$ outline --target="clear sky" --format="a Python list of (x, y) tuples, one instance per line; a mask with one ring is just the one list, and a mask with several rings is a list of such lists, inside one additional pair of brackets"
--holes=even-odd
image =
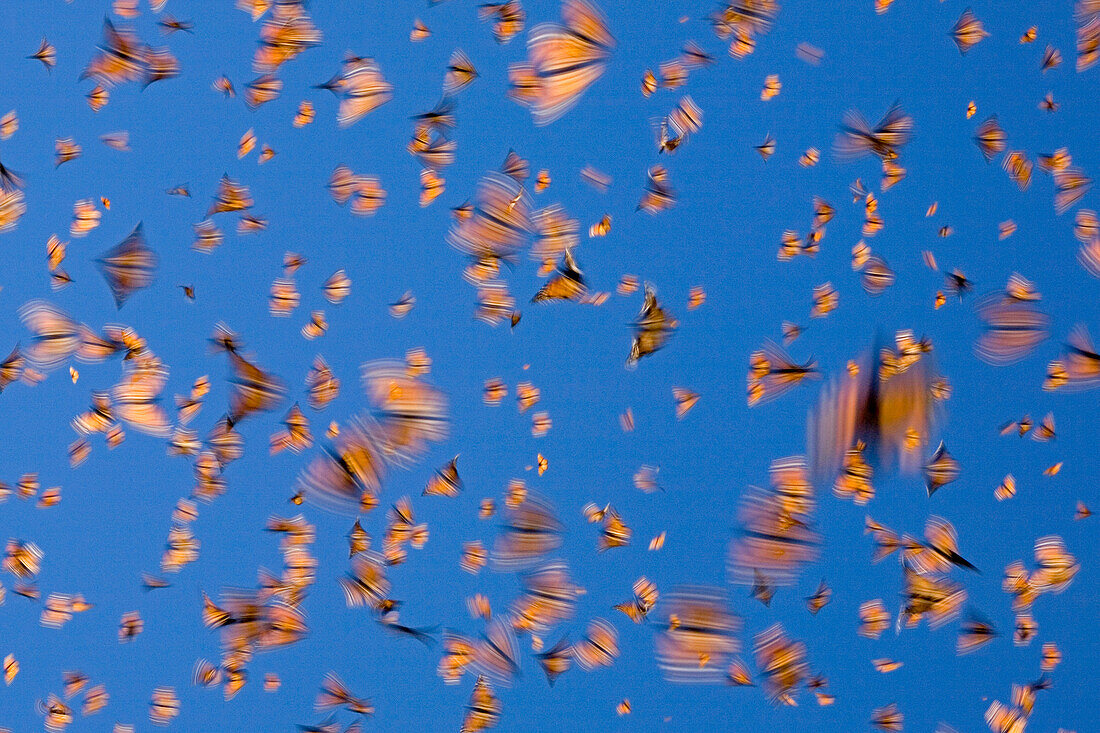
[[(491, 547), (500, 519), (478, 520), (478, 503), (520, 477), (554, 506), (566, 529), (559, 555), (585, 590), (572, 620), (544, 636), (548, 645), (600, 616), (617, 627), (621, 652), (611, 668), (569, 671), (550, 688), (523, 638), (520, 677), (494, 689), (503, 704), (499, 730), (855, 731), (868, 729), (872, 710), (896, 701), (908, 731), (981, 731), (990, 702), (1039, 677), (1040, 647), (1054, 641), (1065, 657), (1036, 703), (1028, 730), (1099, 731), (1097, 518), (1073, 521), (1078, 500), (1096, 509), (1098, 391), (1044, 392), (1044, 372), (1077, 322), (1100, 334), (1100, 283), (1078, 264), (1073, 212), (1100, 206), (1095, 189), (1066, 214), (1055, 215), (1051, 176), (1038, 170), (1024, 192), (972, 142), (978, 124), (995, 113), (1013, 149), (1035, 158), (1065, 146), (1086, 175), (1100, 174), (1100, 68), (1075, 71), (1075, 23), (1070, 2), (971, 2), (990, 36), (962, 56), (949, 35), (965, 3), (899, 0), (880, 16), (871, 0), (789, 0), (747, 58), (732, 59), (708, 20), (715, 3), (654, 0), (600, 3), (616, 42), (605, 72), (561, 119), (542, 127), (508, 95), (508, 66), (525, 59), (528, 30), (561, 19), (558, 0), (524, 0), (528, 27), (507, 45), (498, 45), (474, 2), (312, 2), (307, 8), (324, 41), (279, 68), (282, 96), (254, 110), (211, 89), (223, 73), (243, 92), (261, 28), (231, 2), (169, 2), (159, 17), (141, 2), (138, 36), (178, 57), (180, 76), (150, 85), (121, 84), (98, 113), (84, 99), (95, 83), (79, 77), (100, 44), (106, 2), (28, 0), (0, 6), (0, 114), (15, 109), (20, 129), (0, 145), (0, 162), (23, 176), (27, 211), (14, 230), (1, 234), (0, 351), (31, 342), (17, 312), (28, 301), (45, 298), (95, 330), (116, 322), (132, 326), (170, 370), (163, 405), (208, 374), (212, 388), (193, 426), (203, 436), (228, 409), (227, 360), (207, 348), (216, 323), (224, 320), (290, 392), (278, 408), (240, 423), (246, 455), (226, 468), (227, 493), (201, 508), (192, 528), (202, 552), (162, 590), (143, 591), (140, 573), (157, 572), (174, 505), (194, 487), (190, 459), (166, 456), (165, 441), (133, 431), (111, 452), (96, 435), (88, 462), (69, 468), (70, 420), (119, 379), (120, 358), (54, 370), (37, 386), (14, 382), (0, 396), (0, 480), (12, 485), (27, 471), (62, 489), (60, 504), (43, 509), (13, 496), (0, 506), (0, 537), (34, 541), (45, 555), (36, 582), (42, 593), (80, 593), (95, 606), (56, 630), (39, 625), (40, 605), (13, 593), (14, 576), (1, 573), (0, 656), (14, 654), (21, 671), (0, 693), (0, 726), (21, 733), (43, 726), (34, 702), (61, 691), (63, 670), (80, 670), (111, 694), (106, 710), (72, 724), (71, 731), (107, 731), (115, 721), (148, 731), (151, 692), (171, 685), (182, 703), (173, 731), (281, 731), (322, 721), (313, 704), (325, 674), (333, 671), (376, 708), (365, 730), (459, 730), (475, 676), (448, 687), (435, 672), (442, 651), (386, 632), (367, 609), (347, 608), (337, 580), (349, 569), (346, 534), (354, 518), (288, 503), (300, 472), (319, 450), (269, 456), (267, 441), (294, 400), (302, 403), (319, 445), (326, 426), (366, 410), (359, 365), (422, 347), (433, 360), (429, 379), (450, 397), (451, 435), (411, 466), (389, 473), (377, 509), (361, 521), (379, 546), (388, 505), (407, 495), (431, 539), (389, 572), (404, 624), (478, 633), (465, 599), (480, 592), (502, 613), (520, 589), (514, 573), (460, 571), (461, 544), (478, 538)], [(806, 418), (822, 386), (882, 335), (901, 329), (931, 338), (937, 365), (952, 384), (941, 435), (961, 466), (960, 478), (928, 498), (920, 476), (875, 475), (876, 498), (860, 508), (817, 486), (821, 557), (765, 607), (728, 578), (727, 555), (745, 488), (766, 485), (771, 461), (806, 451)], [(524, 315), (515, 329), (474, 320), (476, 290), (461, 278), (467, 260), (446, 242), (453, 208), (474, 197), (481, 176), (499, 168), (511, 148), (553, 178), (535, 205), (559, 202), (584, 231), (575, 255), (593, 290), (612, 293), (604, 306), (528, 303), (542, 282), (526, 253), (503, 274)], [(616, 610), (641, 574), (664, 590), (691, 583), (724, 588), (753, 675), (752, 637), (777, 621), (806, 647), (811, 670), (826, 677), (835, 704), (822, 708), (803, 687), (796, 707), (773, 706), (758, 687), (671, 684), (661, 677), (654, 654), (655, 624), (636, 625)], [(219, 635), (201, 624), (202, 593), (255, 585), (258, 568), (281, 569), (278, 538), (264, 529), (268, 516), (300, 512), (316, 527), (317, 578), (302, 606), (310, 631), (303, 641), (253, 658), (248, 685), (232, 700), (190, 684), (195, 659), (219, 659)], [(955, 656), (957, 621), (931, 632), (926, 624), (872, 640), (857, 636), (859, 604), (878, 597), (896, 614), (903, 577), (895, 556), (872, 565), (867, 515), (918, 537), (929, 515), (945, 517), (958, 529), (960, 550), (982, 573), (952, 575), (1001, 635), (971, 656)], [(981, 327), (970, 298), (932, 307), (944, 277), (923, 265), (924, 250), (973, 281), (975, 297), (1001, 288), (1014, 271), (1032, 280), (1051, 319), (1051, 337), (1018, 364), (990, 367), (972, 352)], [(441, 172), (447, 189), (430, 207), (419, 206), (420, 164), (406, 151), (415, 115), (436, 105), (447, 61), (457, 47), (465, 51), (481, 76), (457, 96), (456, 161)], [(1032, 567), (1035, 540), (1056, 533), (1083, 566), (1068, 591), (1035, 602), (1038, 637), (1028, 646), (1014, 646), (1012, 599), (1000, 589), (1004, 566), (1017, 559)], [(914, 134), (899, 158), (907, 177), (879, 194), (880, 161), (838, 162), (830, 149), (845, 110), (858, 109), (873, 123), (897, 100), (913, 119)], [(785, 320), (804, 326), (791, 355), (816, 361), (827, 380), (808, 381), (770, 403), (747, 407), (744, 380), (750, 356)], [(393, 87), (393, 99), (348, 128), (337, 127), (337, 98), (315, 86), (334, 76), (346, 52), (373, 58)], [(154, 283), (118, 308), (94, 261), (140, 223), (159, 261)], [(190, 247), (223, 173), (248, 186), (267, 231), (238, 236), (234, 215), (218, 215), (226, 241), (210, 255)], [(856, 177), (877, 194), (885, 228), (867, 243), (896, 271), (897, 283), (878, 298), (868, 297), (850, 263), (864, 217), (848, 190)], [(625, 369), (642, 294), (614, 294), (626, 272), (650, 283), (681, 325), (664, 349)], [(326, 185), (338, 164), (380, 179), (388, 197), (374, 217), (359, 217), (334, 203)], [(643, 73), (674, 57), (692, 39), (716, 57), (678, 89), (641, 95)], [(776, 259), (783, 231), (808, 231), (816, 195), (837, 208), (816, 258)], [(657, 126), (686, 93), (703, 112), (703, 126), (672, 154), (658, 154)], [(289, 319), (271, 316), (267, 297), (288, 250), (308, 260), (295, 275), (302, 302)], [(599, 528), (581, 516), (585, 503), (613, 504), (634, 534), (629, 546), (596, 553)], [(306, 408), (304, 378), (319, 353), (343, 382), (341, 394), (323, 413)], [(656, 216), (636, 211), (650, 165), (666, 165), (678, 201)], [(537, 439), (515, 405), (515, 385), (534, 382), (554, 427)], [(1058, 438), (1045, 443), (998, 434), (1005, 421), (1055, 414)], [(427, 479), (457, 453), (465, 491), (456, 498), (420, 496)], [(109, 198), (100, 226), (81, 239), (67, 233), (76, 200)], [(74, 284), (52, 292), (44, 245), (53, 233), (70, 243), (64, 265)], [(322, 299), (323, 282), (340, 267), (352, 278), (351, 295), (337, 307)], [(811, 321), (811, 290), (826, 281), (839, 291), (839, 308)], [(255, 152), (238, 160), (237, 142), (249, 128), (277, 154), (260, 167)], [(631, 479), (641, 465), (659, 466), (660, 493), (642, 494)], [(824, 578), (834, 591), (832, 603), (812, 617), (803, 602)], [(314, 309), (324, 309), (330, 330), (313, 342), (298, 333)], [(118, 643), (119, 618), (139, 611), (145, 630), (129, 644)], [(510, 392), (499, 408), (482, 403), (483, 382), (501, 376)], [(674, 385), (699, 393), (699, 402), (682, 421), (675, 416)], [(73, 137), (84, 154), (54, 168), (54, 141)], [(26, 58), (45, 36), (57, 49), (55, 69)], [(193, 33), (159, 34), (162, 13), (193, 22)], [(411, 289), (417, 303), (406, 319), (392, 319), (387, 307)], [(300, 130), (290, 123), (303, 99), (316, 106), (316, 121)], [(580, 180), (585, 165), (612, 177), (606, 194)], [(1017, 479), (1017, 496), (999, 503), (992, 492), (1008, 472)], [(108, 149), (99, 136), (128, 130), (130, 152)], [(800, 42), (825, 52), (816, 67), (795, 57)], [(1062, 65), (1039, 72), (1047, 44), (1062, 51)], [(777, 98), (761, 102), (760, 92), (771, 73), (783, 83)], [(765, 163), (753, 148), (771, 133), (777, 153)], [(606, 238), (585, 236), (606, 213), (613, 221)], [(433, 34), (418, 44), (408, 38), (417, 17)], [(878, 657), (905, 663), (889, 675), (874, 670)], [(823, 152), (815, 168), (797, 162), (810, 146)], [(707, 292), (701, 308), (686, 308), (694, 285)], [(637, 429), (624, 434), (618, 417), (630, 407)], [(1037, 106), (1049, 90), (1060, 107), (1052, 115)], [(268, 671), (282, 679), (278, 693), (262, 691)], [(997, 225), (1009, 218), (1019, 229), (1000, 241)], [(550, 465), (543, 476), (530, 469), (541, 452)], [(646, 550), (659, 532), (668, 533), (663, 550)], [(1017, 42), (1030, 25), (1038, 28), (1034, 44)], [(188, 183), (191, 199), (164, 194)]]

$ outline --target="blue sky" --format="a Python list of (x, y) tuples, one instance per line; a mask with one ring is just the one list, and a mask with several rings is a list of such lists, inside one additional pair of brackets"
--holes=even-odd
[[(257, 568), (279, 569), (278, 539), (263, 529), (268, 515), (298, 512), (288, 501), (300, 470), (315, 453), (268, 455), (266, 442), (292, 400), (305, 402), (303, 380), (315, 355), (322, 354), (344, 384), (340, 397), (322, 414), (307, 410), (315, 435), (365, 409), (358, 366), (423, 346), (433, 360), (430, 379), (450, 396), (451, 436), (415, 465), (388, 476), (382, 507), (408, 494), (431, 540), (390, 573), (405, 623), (475, 632), (464, 598), (482, 592), (502, 611), (520, 587), (513, 574), (459, 570), (462, 542), (494, 538), (496, 520), (478, 521), (478, 503), (520, 477), (555, 506), (567, 529), (560, 554), (586, 592), (567, 628), (575, 639), (592, 617), (609, 618), (620, 632), (621, 654), (612, 668), (566, 674), (550, 689), (524, 643), (521, 678), (503, 690), (500, 730), (865, 730), (873, 709), (896, 701), (910, 730), (979, 731), (988, 703), (1037, 678), (1041, 643), (1055, 641), (1065, 656), (1029, 721), (1037, 731), (1100, 729), (1096, 684), (1096, 520), (1072, 521), (1076, 501), (1095, 506), (1097, 392), (1043, 392), (1044, 369), (1076, 322), (1100, 331), (1100, 284), (1077, 264), (1072, 212), (1055, 216), (1050, 176), (1039, 172), (1024, 193), (971, 142), (977, 123), (996, 113), (1014, 148), (1034, 157), (1066, 145), (1086, 174), (1100, 172), (1098, 72), (1074, 70), (1074, 23), (1069, 3), (971, 3), (991, 36), (962, 57), (947, 33), (967, 5), (903, 0), (876, 16), (871, 0), (784, 2), (775, 26), (744, 61), (730, 58), (710, 27), (711, 2), (602, 3), (616, 46), (606, 72), (563, 118), (544, 128), (507, 96), (507, 66), (525, 58), (525, 34), (500, 47), (471, 2), (313, 3), (308, 9), (325, 42), (280, 68), (283, 96), (255, 111), (210, 89), (221, 73), (241, 89), (249, 80), (259, 26), (230, 3), (168, 3), (167, 11), (196, 27), (161, 40), (147, 5), (135, 23), (142, 37), (173, 50), (183, 73), (145, 89), (122, 85), (98, 114), (83, 99), (94, 84), (78, 80), (101, 35), (105, 3), (33, 1), (0, 6), (0, 113), (16, 109), (21, 128), (0, 146), (0, 161), (25, 176), (27, 213), (0, 241), (7, 263), (0, 285), (1, 351), (29, 338), (16, 313), (29, 300), (44, 297), (95, 328), (114, 322), (133, 326), (171, 369), (166, 401), (206, 373), (213, 387), (195, 426), (205, 434), (227, 405), (226, 360), (206, 349), (214, 324), (225, 320), (291, 392), (281, 409), (241, 423), (247, 452), (225, 472), (229, 488), (193, 523), (202, 554), (163, 590), (143, 592), (139, 574), (156, 571), (174, 504), (192, 490), (192, 465), (136, 431), (110, 453), (99, 440), (85, 465), (69, 469), (70, 419), (119, 378), (118, 360), (83, 366), (74, 385), (60, 369), (35, 388), (13, 383), (0, 397), (0, 479), (12, 485), (27, 471), (62, 489), (62, 503), (46, 510), (11, 497), (0, 508), (0, 536), (35, 541), (46, 555), (37, 585), (47, 593), (81, 593), (96, 606), (57, 630), (38, 625), (40, 607), (10, 592), (0, 611), (0, 655), (15, 654), (22, 671), (0, 694), (0, 728), (39, 730), (34, 702), (60, 690), (62, 670), (79, 669), (111, 693), (109, 708), (70, 730), (105, 731), (114, 720), (148, 731), (148, 698), (157, 686), (173, 685), (183, 705), (172, 730), (285, 730), (321, 719), (312, 704), (325, 673), (333, 671), (377, 708), (367, 730), (458, 730), (474, 679), (446, 687), (434, 671), (441, 651), (387, 634), (364, 609), (347, 609), (336, 581), (348, 568), (345, 534), (353, 521), (307, 505), (300, 509), (317, 528), (318, 577), (304, 605), (311, 633), (297, 645), (255, 656), (249, 685), (233, 700), (189, 684), (194, 660), (219, 657), (218, 633), (201, 626), (201, 592), (255, 584)], [(937, 364), (953, 385), (942, 436), (962, 467), (960, 479), (928, 499), (919, 476), (876, 476), (871, 506), (857, 508), (818, 486), (822, 557), (766, 608), (727, 581), (726, 555), (745, 487), (765, 484), (772, 460), (804, 452), (806, 415), (824, 382), (808, 382), (769, 404), (747, 408), (743, 380), (749, 356), (786, 319), (806, 327), (790, 351), (832, 375), (871, 345), (875, 335), (907, 328), (933, 339)], [(446, 243), (451, 209), (473, 196), (480, 176), (499, 167), (510, 148), (553, 177), (537, 204), (560, 203), (585, 228), (611, 213), (611, 234), (583, 241), (575, 253), (594, 290), (611, 291), (625, 272), (652, 283), (681, 326), (667, 347), (628, 372), (624, 367), (641, 295), (611, 297), (603, 307), (526, 304), (541, 282), (527, 257), (506, 277), (524, 315), (514, 332), (473, 319), (475, 292), (460, 276), (466, 261)], [(826, 676), (837, 703), (823, 709), (803, 690), (797, 707), (774, 707), (757, 688), (671, 685), (657, 672), (652, 630), (612, 611), (643, 573), (664, 590), (683, 583), (722, 586), (743, 623), (742, 645), (776, 621), (807, 645), (811, 668)], [(934, 632), (923, 626), (874, 641), (856, 636), (858, 606), (875, 597), (895, 611), (902, 575), (894, 558), (872, 566), (863, 515), (916, 535), (930, 515), (944, 516), (959, 529), (961, 552), (983, 572), (959, 579), (1002, 636), (971, 656), (955, 657), (955, 623)], [(897, 273), (897, 284), (877, 299), (866, 296), (849, 261), (863, 219), (847, 188), (857, 177), (877, 189), (879, 161), (837, 162), (829, 152), (842, 114), (853, 107), (874, 121), (897, 99), (913, 118), (916, 132), (900, 158), (908, 176), (879, 199), (885, 229), (869, 242)], [(978, 294), (1001, 288), (1014, 271), (1036, 283), (1053, 336), (1023, 361), (1007, 367), (986, 366), (971, 351), (981, 328), (969, 300), (931, 307), (943, 278), (922, 265), (922, 250), (970, 277)], [(456, 47), (467, 52), (481, 76), (457, 98), (457, 161), (443, 172), (448, 189), (431, 207), (418, 206), (420, 165), (405, 151), (415, 114), (436, 104), (447, 60)], [(1030, 565), (1036, 538), (1057, 533), (1083, 565), (1070, 589), (1037, 601), (1038, 640), (1015, 648), (1010, 600), (1000, 589), (1003, 566), (1019, 558)], [(345, 51), (374, 58), (394, 88), (394, 99), (349, 128), (337, 128), (335, 97), (312, 88), (337, 72)], [(193, 234), (223, 173), (248, 185), (269, 230), (242, 238), (225, 220), (226, 243), (209, 256), (192, 251)], [(160, 260), (155, 283), (118, 310), (93, 261), (140, 223)], [(52, 293), (44, 255), (50, 233), (65, 239), (75, 200), (102, 196), (112, 201), (98, 229), (68, 245), (69, 288)], [(388, 199), (374, 217), (360, 218), (333, 202), (325, 186), (339, 163), (380, 178)], [(642, 73), (675, 56), (690, 38), (717, 57), (679, 90), (640, 94)], [(816, 259), (775, 260), (783, 230), (808, 230), (816, 194), (838, 208)], [(671, 156), (658, 155), (654, 127), (684, 93), (703, 110), (704, 127)], [(596, 554), (597, 529), (580, 515), (586, 502), (613, 503), (635, 534), (629, 547)], [(266, 301), (287, 250), (308, 259), (296, 276), (303, 303), (291, 318), (272, 318)], [(650, 165), (666, 165), (679, 201), (656, 217), (635, 211)], [(1058, 440), (1045, 444), (998, 435), (1001, 423), (1050, 411), (1057, 417)], [(523, 379), (537, 384), (554, 428), (537, 439), (511, 397)], [(458, 453), (466, 491), (456, 499), (419, 496), (432, 471)], [(840, 306), (825, 319), (810, 321), (811, 289), (828, 280), (840, 291)], [(263, 166), (236, 156), (237, 140), (250, 128), (278, 154)], [(321, 285), (339, 267), (353, 279), (351, 297), (337, 307), (322, 300)], [(310, 343), (298, 331), (313, 308), (324, 308), (330, 332)], [(814, 617), (802, 603), (823, 577), (834, 590), (834, 601)], [(560, 19), (559, 2), (527, 0), (528, 26)], [(660, 466), (661, 493), (635, 490), (631, 476), (643, 464)], [(69, 136), (83, 146), (83, 156), (54, 169), (53, 140)], [(118, 619), (136, 609), (146, 630), (130, 644), (117, 643)], [(671, 387), (688, 387), (702, 396), (684, 421), (675, 418)], [(495, 375), (511, 392), (500, 408), (482, 404), (482, 383)], [(58, 49), (56, 69), (25, 59), (45, 35)], [(386, 308), (409, 289), (418, 301), (407, 319), (393, 320)], [(606, 195), (580, 181), (586, 164), (612, 176)], [(317, 121), (299, 130), (290, 124), (300, 100), (313, 101)], [(1017, 497), (997, 503), (992, 492), (1007, 472), (1018, 479)], [(98, 137), (128, 130), (132, 152), (109, 150)], [(1042, 75), (1039, 61), (1049, 42), (1067, 61)], [(816, 68), (794, 57), (802, 41), (825, 51)], [(778, 73), (783, 91), (768, 103), (758, 98), (766, 76)], [(753, 149), (771, 132), (778, 152), (765, 164)], [(819, 166), (800, 168), (797, 158), (811, 145), (824, 152)], [(704, 306), (688, 312), (687, 293), (698, 284), (708, 293)], [(362, 521), (376, 539), (385, 531), (380, 508)], [(415, 17), (433, 31), (423, 43), (408, 42)], [(883, 676), (869, 662), (884, 656), (905, 664)], [(617, 418), (629, 406), (638, 427), (624, 435)], [(282, 677), (279, 693), (261, 691), (266, 671)], [(540, 452), (550, 463), (542, 478), (526, 470)], [(1048, 90), (1061, 106), (1053, 115), (1036, 108)], [(1011, 217), (1019, 230), (1000, 242), (996, 225)], [(163, 194), (180, 182), (190, 184), (191, 200)], [(665, 530), (662, 551), (647, 552), (646, 542)], [(177, 285), (195, 284), (196, 302), (187, 303)], [(634, 709), (627, 718), (614, 711), (624, 697)], [(1016, 42), (1034, 24), (1036, 43)], [(1100, 206), (1095, 190), (1079, 206)]]

